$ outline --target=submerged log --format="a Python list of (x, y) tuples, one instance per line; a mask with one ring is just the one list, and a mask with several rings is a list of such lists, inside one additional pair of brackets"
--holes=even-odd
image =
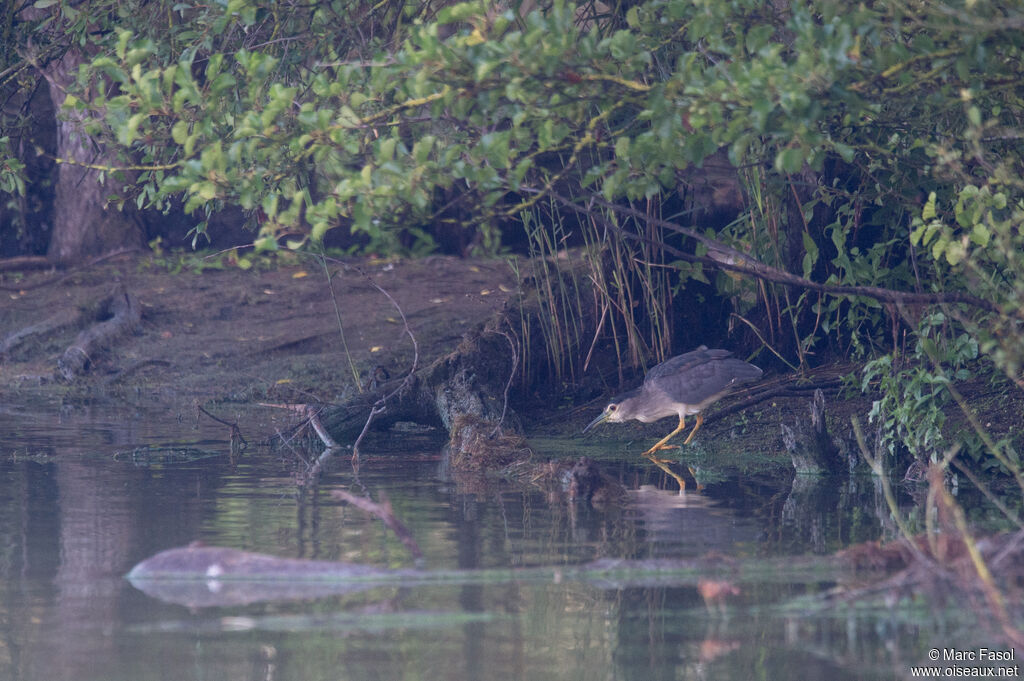
[(58, 361), (58, 371), (66, 381), (73, 381), (80, 375), (88, 371), (93, 355), (115, 341), (119, 337), (135, 329), (141, 320), (141, 310), (137, 299), (125, 290), (124, 285), (118, 285), (112, 293), (100, 303), (98, 317), (99, 321), (80, 333)]
[(783, 443), (790, 454), (795, 469), (798, 475), (834, 475), (848, 472), (848, 465), (831, 439), (825, 421), (825, 404), (823, 391), (817, 389), (809, 406), (810, 420), (799, 420), (791, 426), (781, 424)]
[(829, 556), (790, 557), (752, 560), (733, 559), (714, 553), (690, 559), (601, 559), (575, 566), (438, 570), (394, 569), (334, 561), (282, 558), (230, 548), (194, 544), (162, 551), (136, 565), (126, 577), (135, 588), (163, 601), (194, 607), (211, 607), (268, 601), (318, 598), (330, 594), (343, 594), (381, 586), (406, 587), (435, 584), (472, 584), (510, 582), (553, 582), (578, 581), (606, 589), (676, 585), (698, 585), (703, 581), (728, 579), (730, 584), (841, 581), (843, 576), (874, 567)]
[(317, 560), (284, 558), (223, 547), (205, 546), (194, 542), (188, 546), (165, 550), (137, 564), (126, 577), (134, 587), (157, 599), (193, 608), (235, 606), (259, 602), (305, 600), (357, 592), (399, 580), (405, 575), (413, 576), (417, 571), (405, 570), (392, 570), (348, 563)]
[(131, 580), (206, 580), (213, 579), (236, 580), (264, 580), (277, 581), (293, 579), (311, 580), (320, 579), (356, 579), (376, 575), (390, 575), (393, 571), (362, 565), (320, 560), (283, 558), (235, 549), (193, 543), (187, 546), (163, 551), (137, 564), (126, 577)]

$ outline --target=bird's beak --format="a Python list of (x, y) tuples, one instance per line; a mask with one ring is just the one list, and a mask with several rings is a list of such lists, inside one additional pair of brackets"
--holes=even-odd
[(592, 421), (583, 429), (582, 433), (585, 433), (593, 427), (607, 421), (608, 418), (611, 412), (606, 409), (597, 417)]

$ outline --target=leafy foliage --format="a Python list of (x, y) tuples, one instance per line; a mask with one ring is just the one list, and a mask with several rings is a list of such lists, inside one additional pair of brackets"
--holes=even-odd
[[(942, 430), (946, 420), (946, 409), (950, 401), (946, 388), (951, 380), (961, 381), (971, 376), (966, 366), (978, 357), (978, 345), (967, 333), (961, 333), (953, 338), (943, 338), (947, 320), (940, 312), (924, 318), (918, 330), (918, 342), (907, 366), (898, 366), (890, 354), (866, 363), (863, 378), (863, 388), (867, 390), (870, 384), (876, 383), (881, 397), (873, 403), (868, 419), (883, 422), (881, 446), (892, 455), (904, 447), (918, 460), (927, 462), (944, 449)], [(934, 369), (929, 358), (937, 359)]]
[[(608, 200), (666, 199), (680, 190), (684, 172), (724, 147), (735, 166), (763, 168), (756, 180), (776, 210), (805, 232), (795, 249), (755, 210), (739, 223), (736, 235), (764, 259), (776, 250), (780, 263), (839, 282), (921, 286), (908, 264), (910, 216), (918, 212), (922, 192), (954, 197), (961, 179), (1000, 182), (1019, 176), (1020, 159), (1009, 131), (1019, 129), (1012, 69), (1021, 69), (1021, 37), (1005, 20), (1009, 9), (996, 3), (974, 2), (969, 14), (954, 7), (914, 8), (884, 2), (855, 7), (824, 0), (777, 9), (749, 1), (652, 0), (618, 14), (560, 4), (528, 14), (483, 3), (449, 5), (434, 13), (426, 4), (335, 2), (315, 5), (233, 0), (225, 5), (175, 5), (163, 22), (146, 2), (145, 23), (131, 20), (132, 3), (119, 3), (122, 26), (102, 37), (104, 50), (80, 76), (82, 91), (69, 105), (100, 111), (109, 132), (142, 168), (136, 200), (157, 205), (183, 193), (189, 211), (226, 201), (264, 213), (262, 245), (272, 248), (281, 234), (316, 239), (340, 224), (367, 232), (387, 246), (397, 231), (438, 217), (437, 197), (451, 191), (475, 223), (500, 223), (569, 186), (580, 202), (591, 192)], [(786, 206), (786, 187), (813, 182), (797, 206)], [(999, 158), (998, 172), (988, 173), (985, 159)]]

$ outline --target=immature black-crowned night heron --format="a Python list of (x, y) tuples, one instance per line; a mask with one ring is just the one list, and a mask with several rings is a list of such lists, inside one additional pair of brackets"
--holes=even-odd
[(654, 457), (655, 452), (666, 447), (669, 440), (684, 430), (686, 415), (696, 415), (696, 424), (684, 442), (688, 445), (703, 422), (703, 410), (738, 386), (759, 379), (763, 373), (760, 368), (734, 357), (729, 351), (701, 346), (695, 350), (672, 358), (652, 368), (647, 374), (641, 387), (618, 397), (608, 404), (602, 413), (585, 428), (583, 432), (603, 422), (618, 423), (633, 419), (648, 423), (673, 415), (678, 415), (678, 427), (642, 454), (656, 463), (666, 463)]

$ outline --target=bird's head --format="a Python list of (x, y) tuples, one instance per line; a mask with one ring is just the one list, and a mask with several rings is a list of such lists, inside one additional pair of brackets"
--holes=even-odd
[(631, 406), (638, 391), (633, 391), (612, 400), (605, 408), (600, 415), (593, 420), (584, 428), (583, 433), (585, 433), (593, 427), (605, 422), (616, 423), (624, 422), (634, 417)]

